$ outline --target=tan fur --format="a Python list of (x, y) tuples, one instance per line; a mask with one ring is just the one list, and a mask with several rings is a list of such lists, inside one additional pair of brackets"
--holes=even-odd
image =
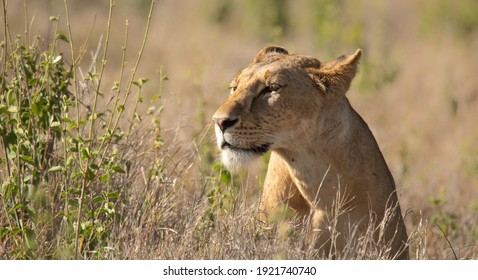
[(286, 50), (276, 45), (261, 49), (249, 66), (240, 72), (231, 83), (231, 93), (228, 99), (216, 112), (213, 117), (219, 147), (222, 151), (223, 162), (231, 170), (247, 165), (249, 161), (261, 155), (268, 150), (272, 151), (264, 186), (261, 204), (262, 210), (270, 215), (285, 205), (294, 211), (301, 221), (310, 223), (314, 233), (315, 245), (324, 254), (333, 251), (339, 252), (346, 247), (350, 237), (359, 238), (372, 230), (375, 241), (390, 245), (392, 258), (408, 259), (407, 235), (399, 205), (393, 178), (374, 138), (366, 123), (351, 106), (345, 95), (357, 71), (361, 51), (357, 50), (354, 54), (340, 57), (334, 61), (323, 63), (312, 57), (288, 54)]

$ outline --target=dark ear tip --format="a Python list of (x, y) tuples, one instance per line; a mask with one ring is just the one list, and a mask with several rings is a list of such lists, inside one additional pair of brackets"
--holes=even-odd
[(261, 52), (264, 52), (264, 54), (273, 53), (285, 54), (285, 55), (289, 54), (287, 50), (284, 48), (280, 46), (274, 45), (270, 45), (272, 46), (268, 46), (262, 49)]
[(261, 61), (267, 56), (273, 54), (280, 54), (287, 55), (289, 54), (287, 50), (284, 48), (280, 46), (274, 45), (269, 46), (265, 47), (259, 51), (255, 57), (252, 62), (253, 64)]

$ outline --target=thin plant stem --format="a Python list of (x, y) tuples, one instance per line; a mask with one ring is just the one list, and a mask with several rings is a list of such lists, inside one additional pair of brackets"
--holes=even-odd
[[(4, 72), (7, 76), (7, 58), (8, 54), (7, 25), (7, 9), (6, 5), (5, 0), (2, 1), (3, 7), (4, 31), (4, 45), (2, 49), (3, 69), (3, 74)], [(0, 135), (2, 136), (2, 141), (4, 152), (6, 157), (6, 161), (7, 171), (10, 176), (11, 174), (11, 170), (10, 163), (7, 156), (8, 155), (8, 151), (6, 142), (4, 138), (4, 135)], [(3, 80), (1, 84), (2, 92), (5, 92), (5, 83)], [(8, 104), (6, 95), (4, 95), (4, 101), (3, 99), (4, 104)]]
[[(111, 27), (112, 17), (112, 12), (114, 5), (113, 0), (110, 0), (108, 21), (107, 24), (107, 30), (105, 44), (98, 81), (96, 86), (93, 104), (91, 114), (91, 118), (89, 134), (88, 138), (92, 139), (95, 126), (96, 113), (97, 101), (100, 94), (100, 88), (103, 75), (106, 64), (106, 58), (108, 49), (108, 45)], [(88, 170), (91, 158), (87, 158), (83, 170), (83, 176), (80, 196), (79, 198), (79, 202), (77, 218), (77, 226), (75, 240), (75, 259), (78, 259), (79, 249), (79, 242), (81, 227), (81, 220), (84, 202), (85, 188), (89, 185)], [(88, 147), (91, 147), (92, 143), (91, 141), (88, 145)]]
[(25, 36), (24, 40), (25, 46), (29, 46), (29, 30), (28, 19), (28, 15), (27, 0), (24, 0), (23, 4), (24, 8), (24, 34)]
[[(74, 48), (73, 40), (74, 40), (72, 35), (70, 18), (69, 13), (68, 4), (68, 0), (64, 0), (65, 14), (68, 33), (70, 50), (72, 64), (71, 66), (73, 73), (73, 86), (75, 98), (76, 118), (76, 127), (77, 137), (81, 136), (80, 135), (80, 118), (79, 105), (78, 80), (75, 69), (77, 64), (76, 64)], [(80, 168), (83, 169), (82, 165), (82, 161), (80, 157), (79, 164), (80, 162)]]
[(83, 44), (80, 47), (79, 53), (75, 61), (75, 65), (78, 65), (81, 61), (87, 49), (87, 45), (91, 36), (93, 29), (94, 26), (96, 22), (96, 15), (95, 15), (85, 40)]
[[(96, 112), (97, 105), (98, 101), (98, 98), (100, 94), (100, 89), (104, 72), (105, 67), (107, 63), (106, 64), (106, 59), (109, 46), (109, 42), (112, 19), (113, 8), (115, 4), (113, 0), (110, 0), (108, 20), (107, 23), (107, 29), (104, 49), (103, 50), (103, 54), (101, 62), (101, 66), (95, 90), (93, 103), (91, 111), (91, 119), (89, 135), (89, 139), (93, 139), (93, 132), (95, 128)], [(90, 148), (92, 142), (90, 142)]]
[[(152, 0), (149, 12), (145, 30), (143, 37), (142, 43), (138, 55), (136, 62), (132, 70), (132, 74), (128, 83), (124, 98), (122, 104), (120, 105), (123, 109), (125, 105), (131, 94), (131, 88), (133, 84), (138, 67), (141, 60), (146, 43), (148, 37), (154, 6), (156, 1)], [(100, 160), (100, 164), (102, 163), (105, 157), (109, 147), (112, 141), (107, 141), (104, 139), (100, 145), (99, 150), (103, 150), (102, 156)], [(121, 109), (116, 117), (113, 127), (112, 126), (111, 131), (115, 131), (118, 126), (120, 120), (123, 112)], [(104, 149), (103, 147), (106, 143), (106, 147)]]
[[(133, 84), (138, 67), (141, 60), (146, 43), (149, 32), (150, 25), (153, 11), (155, 2), (157, 1), (153, 0), (152, 0), (148, 16), (148, 18), (145, 31), (140, 49), (136, 62), (133, 68), (131, 77), (126, 90), (125, 97), (121, 105), (123, 108), (124, 106), (128, 100), (130, 95), (131, 95), (131, 88)], [(115, 123), (113, 127), (113, 131), (117, 128), (121, 115), (121, 111), (117, 116)]]
[(125, 34), (124, 43), (122, 47), (122, 57), (121, 61), (120, 80), (119, 78), (116, 94), (114, 98), (114, 102), (113, 107), (108, 123), (107, 127), (111, 132), (111, 127), (112, 123), (120, 97), (121, 90), (123, 82), (124, 72), (126, 60), (125, 61), (127, 47), (128, 39), (129, 22), (130, 21), (126, 20), (125, 25)]
[[(3, 5), (4, 27), (4, 45), (2, 53), (4, 62), (3, 66), (5, 75), (7, 75), (8, 68), (8, 64), (7, 60), (10, 59), (8, 51), (9, 44), (13, 45), (12, 41), (9, 35), (8, 23), (7, 16), (7, 2), (4, 0), (2, 1)], [(6, 160), (8, 174), (8, 178), (12, 176), (13, 169), (15, 166), (15, 163), (13, 167), (10, 164), (10, 160), (8, 157), (8, 151), (7, 142), (2, 134), (2, 139)], [(14, 222), (20, 228), (22, 228), (21, 221), (18, 215), (18, 211), (14, 211), (14, 220), (13, 222), (9, 215), (6, 215), (10, 227), (11, 229)], [(20, 247), (19, 242), (20, 242), (17, 238), (13, 238), (16, 247)], [(11, 198), (13, 205), (16, 205), (16, 200), (14, 195), (11, 195)], [(5, 79), (2, 83), (2, 92), (5, 92)], [(3, 207), (4, 205), (5, 215), (7, 212), (7, 207), (6, 203), (2, 203)], [(9, 106), (8, 99), (5, 94), (4, 98), (5, 98), (4, 102)], [(13, 69), (17, 69), (16, 64)], [(16, 166), (19, 167), (19, 165)], [(24, 237), (24, 235), (21, 236)]]
[[(64, 0), (65, 11), (69, 40), (70, 49), (72, 64), (71, 66), (73, 70), (74, 75), (73, 76), (75, 101), (76, 113), (76, 125), (77, 137), (81, 136), (80, 135), (80, 128), (79, 97), (78, 81), (75, 69), (76, 67), (73, 38), (71, 29), (71, 25), (68, 6), (68, 0)], [(81, 226), (80, 224), (81, 220), (80, 220), (82, 208), (82, 204), (84, 192), (85, 182), (86, 178), (83, 178), (83, 181), (79, 201), (79, 206), (77, 220), (77, 228), (75, 238), (75, 259), (79, 258), (78, 257), (79, 249), (79, 235)], [(86, 174), (86, 170), (83, 166), (81, 156), (79, 160), (80, 169)], [(68, 204), (68, 201), (64, 202)]]
[(451, 242), (447, 236), (444, 230), (437, 224), (434, 225), (440, 230), (443, 235), (443, 236), (447, 242), (451, 250), (455, 260), (458, 260), (458, 257), (451, 243)]
[(141, 94), (141, 87), (139, 87), (137, 92), (136, 99), (136, 100), (134, 104), (134, 108), (132, 113), (132, 117), (126, 136), (126, 141), (124, 142), (128, 143), (134, 123), (134, 121)]

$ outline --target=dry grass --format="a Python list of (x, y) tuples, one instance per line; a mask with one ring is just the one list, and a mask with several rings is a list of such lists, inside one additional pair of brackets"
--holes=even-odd
[[(254, 26), (247, 25), (252, 7), (236, 2), (223, 21), (214, 20), (222, 1), (164, 1), (158, 2), (144, 61), (137, 75), (153, 78), (143, 88), (146, 100), (157, 93), (160, 83), (155, 75), (162, 65), (168, 78), (162, 90), (161, 136), (166, 140), (160, 149), (153, 142), (157, 134), (150, 123), (155, 118), (145, 118), (140, 125), (134, 127), (135, 136), (122, 148), (130, 165), (128, 173), (119, 179), (113, 187), (120, 195), (115, 210), (122, 215), (121, 221), (111, 224), (110, 233), (94, 252), (84, 252), (84, 258), (127, 259), (306, 259), (318, 256), (306, 247), (305, 232), (300, 232), (289, 223), (280, 219), (272, 225), (266, 225), (256, 219), (263, 169), (232, 177), (219, 166), (210, 127), (210, 117), (216, 108), (226, 97), (226, 85), (238, 70), (245, 66), (257, 51), (267, 43), (280, 43), (292, 51), (312, 55), (324, 61), (362, 47), (364, 54), (362, 69), (348, 94), (352, 104), (368, 123), (374, 133), (395, 178), (409, 236), (411, 257), (415, 259), (478, 259), (478, 125), (478, 79), (477, 27), (473, 22), (471, 30), (455, 27), (461, 16), (459, 9), (440, 11), (440, 5), (423, 0), (387, 4), (381, 1), (346, 1), (341, 10), (343, 26), (353, 26), (358, 21), (361, 25), (344, 33), (330, 25), (329, 34), (315, 25), (314, 15), (302, 12), (308, 10), (307, 1), (286, 1), (290, 15), (287, 30), (269, 38)], [(141, 29), (146, 12), (141, 2), (123, 3), (118, 1), (115, 16), (118, 23), (112, 34), (110, 58), (104, 84), (110, 86), (118, 75), (123, 32), (122, 21), (129, 18), (130, 30)], [(107, 16), (107, 5), (93, 0), (87, 5), (72, 0), (72, 28), (78, 42), (83, 41), (96, 14), (95, 27), (88, 44), (88, 50), (96, 50)], [(30, 33), (49, 37), (48, 15), (63, 15), (62, 7), (54, 1), (30, 1), (28, 11), (32, 21)], [(50, 236), (54, 225), (46, 226), (38, 234), (39, 247), (33, 258), (71, 258), (71, 247), (54, 248), (69, 236)], [(375, 246), (365, 239), (361, 242), (351, 241), (348, 251), (340, 253), (339, 258), (388, 258), (385, 246)], [(23, 33), (22, 1), (10, 1), (11, 34)], [(0, 258), (16, 258), (10, 243), (0, 240)], [(135, 50), (141, 32), (131, 32), (129, 54)], [(438, 25), (436, 20), (443, 13), (450, 13), (448, 20)], [(158, 104), (154, 102), (140, 104), (139, 112)], [(361, 34), (358, 40), (346, 39)], [(5, 175), (5, 167), (1, 166), (0, 174)]]
[[(334, 245), (340, 233), (331, 228), (332, 250), (320, 256), (317, 249), (310, 246), (310, 229), (298, 227), (298, 223), (290, 215), (276, 216), (267, 223), (259, 220), (258, 200), (250, 194), (248, 188), (257, 188), (256, 184), (250, 185), (239, 177), (232, 178), (241, 182), (231, 182), (219, 176), (225, 170), (219, 170), (206, 177), (207, 171), (200, 167), (202, 171), (192, 182), (184, 179), (191, 170), (196, 168), (191, 164), (198, 159), (195, 146), (182, 152), (176, 152), (180, 147), (170, 143), (171, 148), (158, 154), (155, 150), (145, 151), (133, 163), (138, 173), (131, 175), (133, 189), (124, 190), (125, 201), (120, 211), (123, 219), (119, 227), (115, 228), (108, 243), (113, 244), (106, 254), (100, 255), (100, 258), (127, 259), (310, 259), (314, 258), (329, 259), (390, 259), (395, 257), (390, 252), (391, 245), (380, 240), (374, 241), (374, 236), (379, 236), (388, 219), (377, 223), (372, 222), (364, 235), (352, 234), (343, 251), (336, 251)], [(148, 163), (164, 160), (170, 158), (169, 162), (163, 162), (164, 166), (173, 168), (157, 176), (149, 177), (143, 173), (147, 168)], [(346, 209), (342, 209), (341, 205), (336, 205), (336, 217), (346, 213)], [(132, 144), (140, 149), (151, 146), (142, 142)], [(189, 190), (191, 184), (195, 184), (195, 191)], [(354, 232), (354, 225), (350, 225), (350, 230)], [(176, 155), (171, 159), (170, 154)]]

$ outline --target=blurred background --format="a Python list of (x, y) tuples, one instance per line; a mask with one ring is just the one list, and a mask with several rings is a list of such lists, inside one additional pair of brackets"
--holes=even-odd
[[(462, 250), (477, 250), (478, 228), (478, 99), (478, 0), (415, 0), (393, 1), (369, 0), (241, 0), (159, 0), (156, 5), (150, 34), (138, 75), (151, 79), (142, 89), (147, 93), (143, 106), (145, 111), (152, 106), (164, 106), (161, 121), (161, 128), (174, 134), (177, 142), (190, 143), (200, 132), (210, 128), (212, 113), (228, 96), (227, 85), (237, 72), (246, 66), (259, 50), (269, 44), (280, 44), (291, 52), (313, 56), (322, 61), (327, 61), (360, 48), (364, 51), (360, 71), (348, 93), (351, 103), (368, 123), (378, 142), (396, 180), (402, 206), (409, 229), (415, 227), (421, 220), (429, 223), (432, 229), (436, 223), (444, 227), (456, 247)], [(141, 42), (150, 2), (146, 0), (117, 1), (113, 18), (111, 46), (107, 61), (109, 67), (105, 79), (111, 82), (118, 76), (122, 45), (124, 45), (126, 20), (129, 26), (127, 62), (133, 63)], [(52, 35), (50, 16), (60, 16), (60, 32), (67, 33), (63, 0), (36, 0), (32, 1), (8, 1), (8, 15), (12, 34), (23, 34), (27, 28), (31, 35), (39, 34), (46, 40)], [(73, 39), (78, 47), (87, 40), (87, 57), (103, 43), (108, 13), (109, 0), (69, 0)], [(435, 238), (444, 246), (436, 246), (436, 251), (448, 246), (437, 231)], [(161, 74), (168, 78), (160, 89)], [(160, 104), (151, 98), (160, 92)], [(24, 21), (26, 13), (32, 22)], [(70, 45), (64, 43), (66, 54)], [(205, 141), (215, 141), (211, 136)]]

